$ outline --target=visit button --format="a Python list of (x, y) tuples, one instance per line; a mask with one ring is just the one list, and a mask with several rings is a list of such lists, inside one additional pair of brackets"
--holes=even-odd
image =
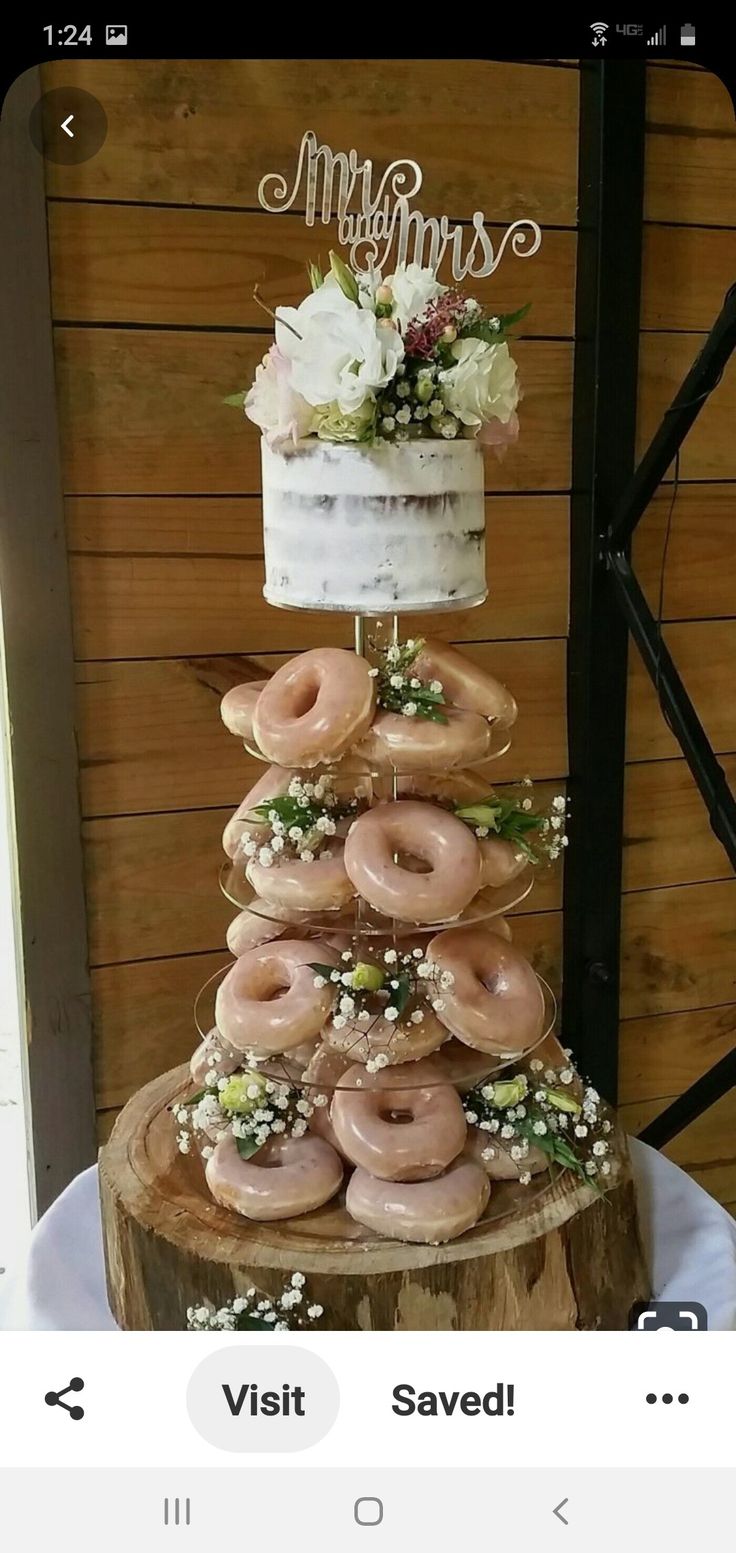
[(339, 1388), (333, 1372), (320, 1358), (304, 1349), (264, 1344), (224, 1348), (211, 1354), (195, 1369), (187, 1388), (187, 1407), (191, 1421), (200, 1435), (215, 1448), (235, 1452), (287, 1452), (304, 1450), (321, 1440), (335, 1424), (339, 1409)]

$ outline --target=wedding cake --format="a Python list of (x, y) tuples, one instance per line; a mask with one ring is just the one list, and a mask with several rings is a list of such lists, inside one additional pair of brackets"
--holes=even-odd
[(364, 614), (473, 606), (486, 597), (483, 454), (475, 439), (381, 442), (372, 447), (307, 438), (273, 449), (262, 439), (263, 517), (266, 577), (264, 595), (271, 604), (283, 607), (348, 611)]

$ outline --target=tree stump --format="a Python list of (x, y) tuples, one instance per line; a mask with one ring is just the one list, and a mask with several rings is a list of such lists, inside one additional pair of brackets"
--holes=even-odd
[(185, 1327), (187, 1306), (210, 1301), (216, 1308), (254, 1285), (266, 1294), (279, 1295), (291, 1271), (307, 1275), (309, 1298), (325, 1307), (321, 1327), (334, 1330), (625, 1330), (631, 1304), (650, 1295), (638, 1228), (635, 1196), (624, 1137), (616, 1135), (612, 1186), (603, 1198), (566, 1171), (520, 1206), (518, 1185), (496, 1184), (492, 1201), (503, 1212), (445, 1246), (419, 1246), (383, 1239), (353, 1222), (338, 1199), (317, 1211), (287, 1222), (260, 1224), (237, 1218), (210, 1199), (199, 1158), (178, 1153), (169, 1107), (191, 1087), (186, 1065), (161, 1076), (141, 1090), (125, 1107), (99, 1160), (109, 1301), (118, 1325), (127, 1330), (179, 1330)]

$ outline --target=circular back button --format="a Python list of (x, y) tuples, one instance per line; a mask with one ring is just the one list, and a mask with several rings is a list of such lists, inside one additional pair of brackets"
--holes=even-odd
[(43, 157), (55, 163), (71, 165), (87, 161), (99, 152), (107, 136), (108, 124), (106, 113), (100, 102), (91, 94), (80, 88), (57, 88), (44, 94), (35, 105), (30, 115), (29, 128), (33, 144)]

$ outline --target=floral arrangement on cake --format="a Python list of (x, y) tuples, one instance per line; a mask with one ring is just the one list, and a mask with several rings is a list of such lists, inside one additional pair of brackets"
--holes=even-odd
[(527, 306), (510, 315), (492, 315), (478, 300), (440, 282), (432, 269), (414, 262), (400, 265), (385, 280), (378, 271), (357, 275), (332, 251), (327, 275), (315, 264), (307, 266), (312, 290), (297, 308), (280, 306), (275, 310), (275, 341), (264, 356), (249, 390), (227, 400), (242, 407), (272, 447), (310, 437), (336, 443), (404, 442), (421, 438), (476, 438), (500, 455), (519, 435), (517, 408), (521, 396), (516, 363), (509, 349), (508, 330), (527, 313)]
[(597, 1090), (580, 1080), (570, 1063), (556, 1068), (547, 1065), (538, 1057), (528, 1063), (528, 1071), (509, 1071), (500, 1080), (481, 1083), (467, 1094), (463, 1103), (466, 1123), (483, 1135), (481, 1159), (491, 1162), (504, 1154), (518, 1171), (520, 1183), (528, 1186), (537, 1167), (535, 1156), (570, 1171), (587, 1184), (599, 1188), (612, 1171), (610, 1137), (614, 1126)]

